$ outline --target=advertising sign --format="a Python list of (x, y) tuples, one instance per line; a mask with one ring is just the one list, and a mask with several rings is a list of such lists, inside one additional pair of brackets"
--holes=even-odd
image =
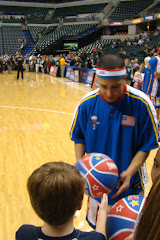
[(94, 90), (98, 88), (99, 88), (98, 82), (98, 78), (97, 75), (95, 75), (92, 87), (93, 91)]
[(54, 76), (58, 75), (57, 74), (58, 67), (56, 66), (51, 66), (50, 70), (50, 74)]
[(70, 79), (69, 77), (70, 80), (75, 81), (75, 73), (72, 69), (70, 72)]
[(72, 70), (73, 72), (73, 67), (67, 66), (66, 67), (66, 75), (65, 76), (66, 78), (70, 78), (70, 74)]
[(86, 83), (91, 85), (96, 71), (92, 69), (88, 69), (87, 72), (87, 76)]
[(152, 15), (144, 17), (144, 21), (154, 20), (152, 19), (154, 19), (154, 15)]

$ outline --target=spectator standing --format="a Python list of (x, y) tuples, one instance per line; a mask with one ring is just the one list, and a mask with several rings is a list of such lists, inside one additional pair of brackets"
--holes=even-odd
[(13, 73), (12, 72), (12, 65), (11, 56), (10, 56), (7, 61), (8, 73), (9, 74)]
[(65, 68), (66, 64), (64, 57), (62, 56), (60, 59), (60, 67), (61, 77), (64, 77), (65, 72)]
[(26, 72), (29, 72), (29, 61), (30, 63), (29, 59), (29, 55), (27, 55), (25, 60), (25, 64)]
[(125, 65), (127, 73), (126, 83), (129, 85), (133, 86), (133, 82), (132, 84), (133, 78), (133, 70), (130, 64), (130, 63), (129, 59), (125, 59)]

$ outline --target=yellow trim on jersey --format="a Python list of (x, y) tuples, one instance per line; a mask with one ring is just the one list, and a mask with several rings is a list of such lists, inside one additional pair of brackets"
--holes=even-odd
[(79, 106), (84, 102), (89, 99), (97, 96), (98, 94), (99, 96), (99, 92), (95, 94), (90, 96), (87, 98), (82, 100), (82, 102), (80, 102)]
[[(73, 131), (75, 126), (78, 114), (78, 108), (77, 111), (72, 127), (70, 133), (70, 140), (72, 137)], [(84, 102), (87, 100), (97, 96), (98, 94), (99, 96), (99, 92), (86, 98), (81, 101), (78, 107)]]
[(141, 182), (142, 189), (144, 190), (144, 187), (142, 177), (140, 169), (138, 169), (139, 174)]
[(74, 121), (70, 134), (70, 140), (72, 137), (73, 131), (75, 126), (78, 114), (78, 109), (74, 120)]
[(147, 91), (148, 92), (146, 93), (147, 95), (150, 87), (152, 77), (152, 73), (151, 75), (149, 85)]
[(156, 139), (158, 143), (158, 137), (157, 130), (155, 124), (155, 122), (151, 113), (149, 106), (146, 102), (146, 101), (142, 99), (144, 98), (138, 97), (136, 96), (131, 94), (128, 92), (124, 93), (131, 97), (138, 99), (140, 99), (147, 107), (148, 112), (151, 118), (152, 123), (154, 131), (155, 131)]

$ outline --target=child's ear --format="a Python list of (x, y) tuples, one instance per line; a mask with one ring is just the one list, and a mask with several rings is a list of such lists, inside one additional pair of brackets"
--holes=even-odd
[(81, 210), (83, 204), (83, 200), (82, 199), (81, 203), (77, 208), (77, 210)]

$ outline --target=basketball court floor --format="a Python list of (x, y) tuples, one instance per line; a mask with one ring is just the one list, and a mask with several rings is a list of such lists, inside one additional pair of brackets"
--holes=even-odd
[[(81, 84), (77, 84), (65, 81), (65, 79), (58, 78), (45, 74), (37, 73), (24, 73), (24, 81), (16, 81), (16, 72), (9, 74), (6, 72), (0, 75), (0, 164), (0, 239), (5, 240), (9, 240), (14, 239), (16, 230), (23, 224), (31, 224), (39, 226), (43, 223), (35, 214), (30, 204), (26, 188), (27, 179), (34, 169), (47, 162), (54, 161), (64, 161), (73, 164), (75, 163), (74, 144), (69, 138), (69, 131), (72, 118), (76, 105), (85, 94), (92, 90), (88, 86)], [(85, 196), (83, 207), (75, 220), (75, 227), (81, 230), (90, 230), (90, 228), (85, 220), (86, 198)], [(149, 177), (156, 150), (152, 150), (147, 160), (147, 166)], [(147, 185), (145, 195), (147, 195), (151, 185), (151, 180)]]

